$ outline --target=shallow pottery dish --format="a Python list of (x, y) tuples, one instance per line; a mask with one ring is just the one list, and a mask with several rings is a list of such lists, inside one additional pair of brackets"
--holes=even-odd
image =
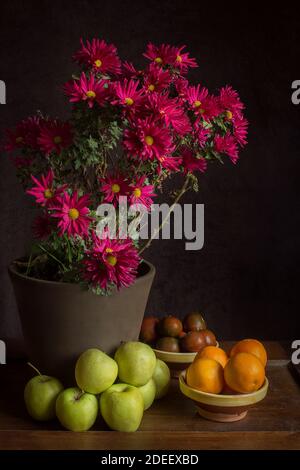
[[(194, 359), (198, 352), (171, 352), (160, 350), (153, 348), (157, 358), (165, 362), (169, 366), (172, 377), (179, 377), (180, 373), (188, 367), (192, 363)], [(219, 347), (219, 343), (217, 341), (216, 346)]]
[(247, 394), (225, 395), (202, 392), (186, 385), (185, 376), (186, 371), (182, 371), (179, 377), (179, 384), (181, 392), (195, 403), (199, 414), (203, 417), (210, 420), (220, 422), (233, 422), (243, 419), (247, 414), (249, 408), (264, 399), (267, 393), (269, 383), (266, 377), (263, 386), (258, 391)]

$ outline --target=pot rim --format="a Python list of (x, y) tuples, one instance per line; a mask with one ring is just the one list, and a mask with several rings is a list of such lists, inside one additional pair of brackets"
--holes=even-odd
[[(8, 271), (11, 276), (19, 277), (20, 278), (27, 282), (39, 283), (45, 285), (50, 285), (54, 286), (54, 285), (63, 287), (64, 286), (71, 286), (76, 287), (81, 286), (77, 283), (63, 282), (56, 281), (52, 281), (41, 279), (36, 278), (22, 274), (15, 269), (14, 265), (14, 261), (8, 265)], [(148, 261), (143, 258), (141, 262), (146, 264), (150, 268), (148, 273), (136, 278), (133, 285), (138, 284), (149, 278), (153, 278), (155, 274), (156, 270), (154, 265)]]

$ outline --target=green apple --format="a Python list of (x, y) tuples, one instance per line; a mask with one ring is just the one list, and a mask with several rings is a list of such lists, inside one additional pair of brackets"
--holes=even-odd
[(154, 372), (152, 377), (155, 383), (156, 387), (156, 394), (155, 399), (157, 399), (161, 398), (167, 394), (171, 380), (170, 376), (170, 372), (169, 368), (166, 363), (162, 361), (158, 358), (157, 360)]
[(93, 394), (99, 394), (111, 386), (116, 380), (118, 373), (118, 365), (114, 360), (99, 349), (92, 348), (87, 350), (81, 354), (77, 361), (75, 369), (75, 375), (77, 384), (80, 389)]
[(119, 381), (139, 387), (145, 385), (152, 377), (156, 363), (156, 357), (151, 347), (141, 342), (135, 342), (133, 341), (124, 343), (118, 348), (115, 354), (115, 361), (117, 362), (119, 370)]
[(144, 401), (144, 410), (147, 410), (152, 404), (155, 398), (156, 394), (156, 388), (154, 380), (151, 378), (146, 384), (140, 387), (138, 387), (138, 389), (141, 393)]
[(76, 387), (66, 389), (60, 393), (56, 401), (56, 415), (62, 426), (69, 430), (79, 432), (86, 431), (92, 427), (98, 415), (98, 400), (94, 395), (85, 392)]
[(103, 418), (109, 427), (114, 430), (122, 432), (133, 432), (137, 430), (140, 425), (143, 416), (144, 406), (144, 401), (139, 389), (131, 385), (120, 383), (112, 385), (112, 386), (100, 395), (100, 411)]
[(35, 419), (41, 421), (47, 421), (55, 418), (55, 405), (57, 397), (63, 389), (63, 386), (59, 380), (53, 377), (39, 374), (31, 379), (25, 386), (24, 394), (24, 398), (27, 410), (30, 416)]

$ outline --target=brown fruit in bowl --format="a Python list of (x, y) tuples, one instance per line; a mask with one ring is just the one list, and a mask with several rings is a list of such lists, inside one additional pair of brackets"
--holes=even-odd
[(185, 331), (198, 331), (206, 329), (206, 323), (202, 315), (198, 312), (192, 312), (188, 314), (184, 318), (183, 322), (183, 326)]
[(177, 339), (178, 338), (170, 337), (162, 337), (161, 339), (160, 337), (156, 344), (156, 349), (157, 349), (169, 352), (180, 352), (179, 343)]
[(205, 329), (206, 330), (202, 330), (202, 332), (205, 338), (206, 345), (209, 346), (216, 346), (217, 343), (216, 338), (214, 334), (211, 330)]
[(143, 320), (140, 333), (140, 339), (141, 341), (149, 344), (150, 343), (154, 343), (157, 339), (158, 338), (157, 331), (157, 325), (159, 321), (158, 318), (152, 316), (150, 317), (145, 317)]
[(158, 325), (158, 331), (161, 336), (166, 337), (174, 337), (174, 338), (178, 337), (181, 333), (183, 329), (182, 323), (179, 319), (174, 316), (167, 316), (160, 320), (159, 324)]
[(198, 332), (197, 331), (193, 331), (188, 333), (180, 340), (180, 345), (181, 351), (186, 352), (197, 352), (202, 350), (207, 345), (202, 331)]

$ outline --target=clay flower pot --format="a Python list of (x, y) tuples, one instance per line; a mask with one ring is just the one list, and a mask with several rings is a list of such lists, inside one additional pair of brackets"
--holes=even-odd
[(143, 260), (140, 271), (140, 275), (132, 286), (115, 290), (111, 296), (101, 296), (84, 290), (76, 284), (40, 280), (18, 273), (13, 263), (9, 267), (9, 273), (14, 290), (29, 358), (44, 374), (53, 375), (60, 378), (64, 382), (74, 382), (74, 366), (77, 358), (85, 350), (93, 347), (98, 348), (111, 355), (122, 341), (137, 340), (155, 272), (154, 266)]

